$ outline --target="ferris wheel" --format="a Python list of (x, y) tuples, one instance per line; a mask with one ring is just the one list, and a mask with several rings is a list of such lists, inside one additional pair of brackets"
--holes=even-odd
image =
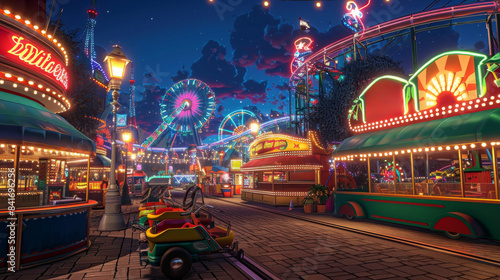
[(219, 127), (218, 135), (218, 139), (222, 140), (228, 137), (241, 134), (249, 129), (250, 129), (250, 123), (255, 122), (259, 122), (258, 116), (252, 112), (247, 110), (242, 109), (238, 110), (232, 112), (225, 117), (222, 121)]
[(192, 135), (194, 140), (194, 144), (201, 145), (200, 139), (197, 132), (207, 123), (215, 108), (215, 94), (206, 83), (196, 79), (186, 79), (175, 84), (168, 90), (160, 101), (160, 111), (163, 122), (141, 145), (144, 149), (153, 144), (163, 132), (168, 132), (168, 143), (173, 143), (177, 135), (180, 134), (184, 136), (188, 135)]

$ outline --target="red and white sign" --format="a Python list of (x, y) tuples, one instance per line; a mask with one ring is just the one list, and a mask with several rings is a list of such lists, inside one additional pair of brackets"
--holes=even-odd
[(0, 55), (22, 67), (24, 67), (41, 74), (51, 79), (56, 81), (66, 89), (68, 88), (68, 73), (64, 65), (66, 65), (54, 55), (34, 43), (21, 34), (15, 33), (3, 27), (0, 27), (0, 51)]

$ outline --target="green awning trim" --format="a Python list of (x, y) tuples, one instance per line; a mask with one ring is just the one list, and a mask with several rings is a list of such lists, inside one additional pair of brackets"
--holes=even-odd
[(67, 122), (64, 118), (49, 111), (44, 107), (35, 101), (22, 97), (0, 91), (0, 140), (6, 140), (27, 143), (38, 143), (51, 146), (55, 148), (63, 147), (78, 152), (95, 152), (95, 143)]
[(333, 153), (334, 156), (341, 156), (355, 154), (379, 152), (387, 152), (405, 149), (432, 147), (478, 142), (485, 142), (500, 141), (500, 108), (455, 116), (443, 119), (434, 120), (385, 130), (358, 135), (348, 138), (338, 145), (337, 149)]

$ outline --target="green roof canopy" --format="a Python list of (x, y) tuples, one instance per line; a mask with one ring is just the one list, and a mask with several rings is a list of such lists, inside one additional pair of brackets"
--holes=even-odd
[(339, 156), (364, 153), (383, 152), (414, 148), (434, 147), (438, 146), (462, 144), (466, 143), (500, 141), (500, 108), (494, 109), (440, 119), (374, 132), (354, 136), (347, 139), (342, 142), (332, 154)]
[(0, 91), (0, 140), (17, 141), (25, 143), (37, 143), (52, 146), (56, 148), (61, 147), (69, 149), (75, 152), (95, 152), (95, 143), (67, 122), (64, 118), (49, 111), (40, 104), (32, 100), (22, 97)]

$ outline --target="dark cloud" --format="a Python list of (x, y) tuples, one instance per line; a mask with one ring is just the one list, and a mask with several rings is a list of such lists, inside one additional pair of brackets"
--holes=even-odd
[[(212, 90), (216, 93), (216, 100), (223, 100), (227, 98), (232, 98), (240, 100), (249, 99), (253, 104), (264, 102), (267, 98), (267, 81), (243, 80), (246, 73), (246, 68), (234, 65), (231, 61), (226, 60), (226, 48), (217, 41), (211, 40), (206, 43), (201, 52), (202, 56), (192, 64), (190, 77), (202, 80), (209, 85)], [(180, 69), (173, 78), (177, 79), (181, 78), (184, 79), (188, 77), (188, 72)]]
[(219, 105), (217, 109), (217, 113), (219, 113), (219, 114), (224, 110), (224, 106), (223, 105)]
[(282, 100), (287, 99), (287, 96), (286, 96), (282, 93), (279, 94), (279, 99)]
[(475, 51), (479, 51), (478, 52), (482, 50), (486, 47), (485, 43), (483, 41), (479, 41), (475, 43), (474, 46)]
[(259, 82), (254, 80), (247, 80), (242, 84), (245, 89), (237, 94), (229, 92), (218, 95), (218, 98), (223, 99), (228, 98), (232, 98), (240, 100), (248, 99), (254, 104), (262, 103), (266, 102), (267, 98), (267, 92), (266, 92), (268, 81), (263, 81)]
[(260, 6), (254, 6), (251, 12), (240, 15), (236, 19), (230, 41), (233, 51), (233, 58), (234, 64), (242, 67), (246, 67), (254, 65), (260, 70), (264, 70), (267, 75), (274, 76), (279, 76), (288, 78), (290, 74), (289, 66), (292, 60), (295, 50), (294, 41), (301, 37), (308, 36), (313, 40), (313, 51), (320, 49), (337, 40), (349, 35), (349, 31), (340, 25), (333, 27), (325, 32), (321, 32), (312, 26), (309, 34), (302, 33), (292, 25), (275, 18), (273, 15), (266, 11)]
[(266, 11), (263, 10), (261, 6), (255, 5), (249, 13), (243, 14), (237, 17), (234, 23), (234, 30), (230, 36), (230, 42), (233, 49), (233, 56), (234, 64), (241, 67), (253, 66), (260, 59), (260, 55), (259, 53), (263, 46), (270, 44), (264, 40), (264, 31), (267, 25), (278, 25), (281, 21), (278, 19), (274, 19), (274, 17)]
[(242, 91), (242, 85), (243, 79), (247, 69), (240, 67), (236, 67), (229, 61), (225, 59), (226, 52), (226, 48), (218, 42), (213, 40), (209, 40), (202, 49), (202, 56), (191, 65), (191, 77), (199, 79), (206, 83), (217, 93), (238, 93)]
[(183, 70), (178, 70), (176, 74), (171, 77), (172, 81), (175, 83), (179, 82), (180, 81), (188, 78), (189, 74), (189, 72), (183, 69), (186, 67), (183, 64), (182, 69)]
[(279, 84), (275, 86), (274, 87), (279, 90), (284, 90), (288, 91), (290, 88), (288, 83), (286, 82), (281, 83), (283, 84)]

